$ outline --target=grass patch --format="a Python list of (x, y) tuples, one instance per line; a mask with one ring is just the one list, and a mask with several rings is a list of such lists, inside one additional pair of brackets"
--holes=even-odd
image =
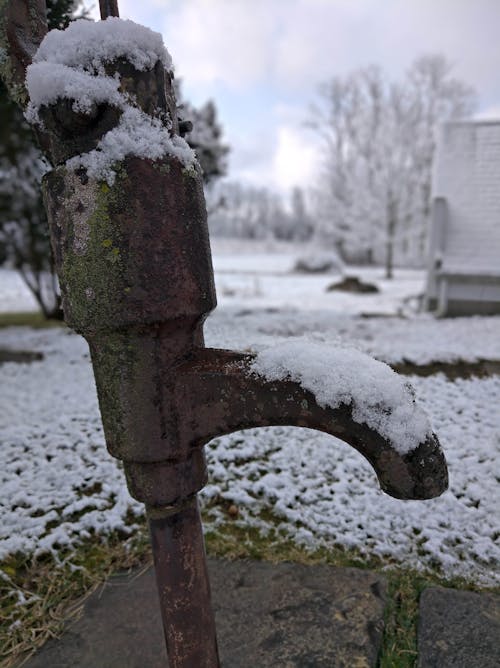
[(430, 572), (423, 573), (410, 569), (392, 568), (383, 572), (388, 581), (388, 596), (385, 612), (385, 627), (378, 668), (415, 668), (417, 664), (417, 633), (420, 594), (429, 586), (437, 586), (478, 591), (478, 587), (462, 578), (446, 579)]
[[(60, 553), (58, 564), (52, 556), (27, 560), (21, 555), (12, 556), (0, 565), (10, 579), (10, 583), (0, 579), (0, 668), (10, 668), (18, 666), (46, 641), (61, 634), (68, 620), (79, 616), (85, 599), (111, 574), (140, 567), (151, 560), (151, 552), (145, 523), (131, 538), (115, 534), (104, 540), (96, 537), (85, 541), (71, 552)], [(21, 600), (28, 601), (19, 606)]]
[(351, 567), (377, 569), (384, 567), (379, 559), (369, 558), (354, 550), (347, 550), (340, 546), (321, 548), (311, 551), (297, 544), (277, 531), (272, 530), (264, 536), (257, 528), (240, 526), (233, 522), (229, 522), (224, 525), (223, 529), (219, 528), (215, 531), (208, 530), (205, 535), (207, 553), (214, 556), (230, 559), (254, 559), (275, 563), (287, 561), (308, 565), (325, 564), (343, 567)]
[(41, 312), (11, 312), (7, 313), (0, 313), (0, 328), (15, 326), (25, 326), (35, 328), (65, 327), (66, 326), (64, 322), (56, 319), (46, 319)]
[(398, 373), (406, 375), (415, 375), (423, 377), (427, 377), (435, 374), (442, 373), (450, 380), (476, 378), (486, 378), (491, 376), (500, 374), (500, 360), (489, 360), (484, 359), (474, 362), (469, 362), (462, 360), (456, 360), (452, 362), (433, 362), (426, 364), (417, 364), (405, 361), (401, 363), (391, 365), (393, 369)]
[(419, 602), (421, 591), (430, 586), (438, 586), (479, 591), (477, 586), (461, 578), (448, 579), (431, 572), (425, 573), (402, 567), (396, 563), (388, 564), (375, 556), (369, 557), (353, 549), (347, 550), (340, 546), (336, 546), (309, 551), (281, 535), (272, 531), (266, 536), (261, 535), (256, 528), (244, 528), (229, 522), (224, 527), (224, 531), (206, 532), (207, 553), (229, 559), (250, 558), (273, 562), (288, 561), (309, 565), (322, 564), (340, 567), (353, 567), (377, 571), (385, 577), (388, 583), (388, 589), (384, 620), (384, 631), (378, 668), (415, 668), (417, 664), (417, 633)]
[[(12, 585), (0, 580), (0, 668), (20, 666), (22, 661), (51, 637), (57, 637), (62, 631), (66, 622), (80, 613), (86, 597), (113, 573), (137, 568), (151, 562), (151, 554), (146, 526), (143, 520), (140, 529), (131, 537), (114, 535), (103, 541), (96, 538), (85, 541), (70, 553), (61, 554), (61, 563), (56, 564), (52, 557), (28, 561), (19, 555), (2, 564), (19, 594), (7, 597), (7, 591), (12, 589)], [(265, 536), (255, 528), (243, 526), (239, 522), (228, 519), (224, 525), (214, 530), (208, 525), (206, 541), (208, 555), (231, 559), (255, 559), (275, 562), (288, 561), (310, 565), (321, 564), (343, 567), (368, 568), (382, 573), (388, 582), (388, 597), (385, 614), (385, 626), (379, 668), (412, 668), (416, 667), (418, 604), (420, 594), (425, 587), (438, 585), (466, 589), (475, 589), (473, 585), (462, 580), (447, 580), (431, 573), (425, 574), (384, 562), (380, 559), (363, 555), (355, 550), (347, 550), (339, 546), (308, 551), (272, 528)], [(30, 601), (20, 607), (17, 601), (23, 597)]]

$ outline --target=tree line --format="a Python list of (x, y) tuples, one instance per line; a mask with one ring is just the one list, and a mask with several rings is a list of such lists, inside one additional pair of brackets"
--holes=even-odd
[[(19, 108), (9, 99), (6, 88), (0, 79), (0, 263), (16, 268), (47, 318), (62, 318), (60, 293), (51, 254), (47, 220), (41, 194), (41, 181), (44, 174), (50, 167), (38, 147), (33, 133)], [(183, 100), (180, 82), (176, 82), (179, 117), (189, 119), (190, 123), (184, 125), (185, 139), (196, 152), (203, 171), (204, 183), (208, 184), (226, 173), (227, 166), (226, 159), (229, 147), (224, 143), (215, 105), (211, 100), (198, 108)], [(48, 29), (65, 29), (71, 20), (85, 17), (80, 0), (46, 0)]]
[[(213, 186), (227, 171), (228, 145), (224, 142), (215, 104), (211, 100), (198, 109), (182, 98), (181, 85), (177, 83), (178, 110), (187, 141), (196, 152), (204, 173), (211, 234), (250, 239), (274, 239), (302, 242), (309, 241), (335, 248), (345, 262), (385, 263), (387, 277), (392, 277), (394, 263), (422, 266), (425, 259), (427, 236), (430, 223), (432, 171), (435, 154), (437, 128), (444, 121), (466, 117), (474, 110), (475, 97), (473, 89), (452, 76), (452, 66), (442, 55), (427, 55), (416, 60), (399, 82), (390, 82), (379, 68), (371, 66), (346, 75), (333, 77), (321, 87), (318, 102), (312, 109), (306, 124), (315, 134), (321, 149), (316, 185), (306, 194), (302, 188), (293, 188), (288, 202), (268, 188), (252, 188), (236, 182), (223, 181)], [(41, 177), (49, 167), (36, 145), (32, 132), (19, 110), (8, 98), (6, 89), (0, 81), (0, 264), (8, 264), (18, 270), (47, 317), (61, 317), (60, 298), (51, 256), (47, 223), (40, 190)], [(64, 28), (78, 13), (80, 0), (47, 0), (48, 28)]]
[(308, 209), (304, 192), (301, 188), (296, 187), (291, 190), (289, 201), (285, 201), (282, 196), (267, 188), (246, 186), (238, 182), (228, 181), (215, 186), (212, 192), (207, 193), (209, 217), (208, 217), (210, 233), (214, 236), (259, 240), (272, 239), (286, 241), (307, 241), (312, 239), (315, 231), (313, 218)]
[(384, 262), (387, 277), (391, 277), (394, 261), (421, 266), (425, 259), (427, 236), (430, 223), (432, 190), (432, 171), (436, 148), (436, 134), (442, 122), (469, 116), (474, 109), (475, 97), (473, 89), (452, 76), (452, 65), (441, 55), (427, 55), (417, 59), (400, 81), (389, 82), (378, 67), (368, 67), (343, 77), (335, 77), (321, 87), (320, 100), (308, 123), (320, 140), (322, 151), (322, 164), (316, 192), (317, 235), (336, 246), (345, 260)]

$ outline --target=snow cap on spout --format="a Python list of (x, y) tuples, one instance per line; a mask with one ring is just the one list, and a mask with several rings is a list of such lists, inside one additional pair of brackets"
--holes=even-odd
[(427, 415), (416, 403), (413, 388), (387, 365), (351, 347), (340, 346), (334, 347), (300, 339), (283, 343), (263, 350), (258, 353), (251, 367), (252, 371), (270, 380), (290, 380), (298, 382), (307, 390), (313, 393), (319, 406), (335, 408), (342, 404), (351, 406), (354, 421), (365, 424), (376, 431), (388, 441), (399, 454), (404, 455), (413, 450), (433, 434)]
[[(445, 458), (425, 412), (417, 405), (413, 388), (387, 365), (349, 347), (333, 347), (303, 340), (292, 340), (260, 351), (250, 365), (250, 372), (270, 383), (280, 382), (297, 384), (313, 396), (320, 409), (313, 408), (303, 419), (305, 425), (331, 433), (351, 444), (365, 456), (375, 469), (382, 489), (390, 495), (400, 499), (428, 499), (438, 496), (448, 488), (448, 476)], [(339, 430), (339, 424), (347, 420), (352, 424)]]

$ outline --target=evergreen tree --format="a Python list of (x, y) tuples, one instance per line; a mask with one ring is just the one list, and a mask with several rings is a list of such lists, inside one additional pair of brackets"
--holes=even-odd
[[(9, 99), (5, 85), (0, 80), (0, 262), (8, 262), (19, 271), (47, 318), (63, 318), (57, 282), (52, 265), (47, 221), (42, 199), (40, 185), (43, 174), (48, 169), (48, 165), (37, 147), (34, 135), (16, 104)], [(49, 29), (65, 29), (79, 5), (79, 0), (47, 0), (47, 20)]]
[(187, 142), (195, 151), (203, 172), (203, 178), (205, 185), (210, 185), (218, 178), (226, 175), (227, 169), (227, 155), (230, 147), (222, 142), (222, 128), (217, 118), (216, 106), (212, 100), (207, 101), (202, 107), (196, 108), (182, 98), (181, 80), (175, 80), (174, 84), (178, 106), (178, 115), (181, 122), (182, 133)]
[[(43, 175), (49, 167), (38, 148), (33, 133), (16, 104), (9, 99), (6, 88), (0, 79), (0, 264), (7, 263), (18, 270), (47, 318), (63, 318), (57, 280), (52, 261), (47, 221), (42, 199), (40, 184)], [(189, 144), (196, 152), (203, 171), (205, 185), (211, 184), (217, 177), (226, 174), (226, 158), (229, 148), (221, 142), (222, 130), (218, 122), (215, 104), (211, 100), (198, 109), (186, 102), (181, 104), (179, 112), (188, 122), (183, 122), (183, 131)], [(79, 11), (81, 0), (46, 0), (48, 29), (64, 29)]]

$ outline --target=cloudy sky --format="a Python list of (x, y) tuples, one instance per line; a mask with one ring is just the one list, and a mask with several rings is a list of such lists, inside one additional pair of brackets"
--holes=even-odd
[(334, 75), (343, 75), (357, 68), (375, 63), (381, 66), (390, 78), (399, 77), (420, 54), (441, 52), (454, 64), (454, 75), (475, 87), (478, 95), (478, 113), (483, 117), (500, 117), (500, 0), (140, 0), (119, 0), (121, 18), (131, 19), (160, 32), (174, 60), (177, 76), (182, 78), (185, 97), (198, 105), (212, 97), (216, 102), (227, 141), (232, 146), (229, 177), (257, 185), (267, 185), (284, 192), (296, 184), (308, 185), (313, 181), (317, 162), (317, 149), (313, 136), (303, 127), (319, 84)]

